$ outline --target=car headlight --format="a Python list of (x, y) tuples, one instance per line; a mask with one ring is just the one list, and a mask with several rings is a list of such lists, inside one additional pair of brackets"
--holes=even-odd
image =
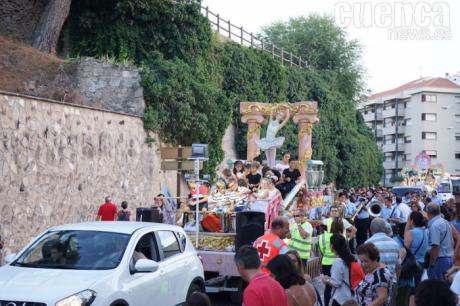
[(57, 302), (55, 306), (87, 306), (91, 305), (94, 300), (96, 296), (96, 292), (95, 292), (91, 290), (84, 290)]

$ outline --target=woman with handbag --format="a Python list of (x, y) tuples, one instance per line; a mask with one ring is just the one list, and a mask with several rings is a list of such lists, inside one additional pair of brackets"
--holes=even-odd
[(426, 230), (424, 227), (425, 221), (421, 212), (412, 212), (408, 219), (406, 226), (403, 241), (398, 235), (395, 240), (400, 243), (403, 253), (401, 256), (402, 261), (401, 268), (401, 272), (398, 281), (398, 290), (396, 300), (396, 305), (400, 306), (404, 306), (409, 304), (410, 297), (413, 295), (416, 287), (420, 281), (423, 271), (423, 267), (424, 255), (428, 246), (428, 238)]
[[(424, 257), (429, 245), (425, 219), (422, 213), (418, 212), (412, 212), (407, 222), (404, 237), (404, 243), (405, 247), (409, 249), (415, 257), (420, 266), (424, 268)], [(420, 282), (423, 270), (420, 274), (415, 275), (415, 288)]]

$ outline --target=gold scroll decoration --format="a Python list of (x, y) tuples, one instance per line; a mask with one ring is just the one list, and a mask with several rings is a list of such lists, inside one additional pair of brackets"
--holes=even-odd
[(311, 136), (312, 132), (313, 124), (311, 123), (307, 123), (306, 125), (301, 127), (299, 130), (298, 134), (298, 138), (299, 142), (300, 142), (302, 138), (303, 138), (305, 134)]
[(255, 122), (255, 126), (253, 128), (249, 128), (247, 132), (247, 140), (253, 139), (252, 138), (253, 136), (258, 134), (260, 131), (260, 124), (256, 123)]
[(300, 166), (301, 165), (303, 165), (308, 161), (306, 160), (311, 160), (312, 156), (312, 150), (311, 148), (306, 150), (303, 156), (299, 161)]
[(290, 113), (293, 114), (301, 112), (304, 113), (316, 113), (318, 110), (309, 103), (302, 103), (298, 104), (288, 103), (254, 103), (249, 106), (241, 111), (242, 115), (254, 113), (260, 113), (263, 115), (270, 115), (272, 111), (272, 108), (275, 108), (275, 111), (282, 111), (289, 108)]

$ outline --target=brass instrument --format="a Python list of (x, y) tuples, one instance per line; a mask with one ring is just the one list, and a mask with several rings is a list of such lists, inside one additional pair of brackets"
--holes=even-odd
[(369, 203), (368, 206), (369, 215), (375, 218), (376, 217), (380, 217), (381, 213), (383, 209), (383, 203), (376, 201)]
[(368, 204), (373, 200), (375, 196), (372, 196), (371, 199), (367, 200), (367, 203), (364, 199), (360, 201), (360, 203), (357, 208), (354, 214), (352, 215), (351, 220), (354, 221), (356, 217), (357, 217), (364, 207), (368, 207)]

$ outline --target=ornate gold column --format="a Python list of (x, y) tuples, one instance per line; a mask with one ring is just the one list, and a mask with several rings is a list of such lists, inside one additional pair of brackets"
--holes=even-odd
[(300, 102), (294, 104), (295, 109), (296, 107), (296, 112), (293, 117), (293, 121), (298, 127), (298, 162), (299, 170), (301, 174), (301, 178), (306, 180), (306, 171), (307, 167), (306, 162), (311, 159), (312, 155), (312, 134), (313, 124), (320, 122), (317, 117), (317, 102)]
[(264, 109), (259, 106), (259, 103), (255, 102), (241, 102), (240, 104), (241, 122), (248, 124), (247, 139), (247, 161), (251, 161), (260, 154), (260, 150), (256, 143), (256, 141), (260, 139), (260, 130), (261, 124), (265, 124), (266, 120), (263, 114)]

